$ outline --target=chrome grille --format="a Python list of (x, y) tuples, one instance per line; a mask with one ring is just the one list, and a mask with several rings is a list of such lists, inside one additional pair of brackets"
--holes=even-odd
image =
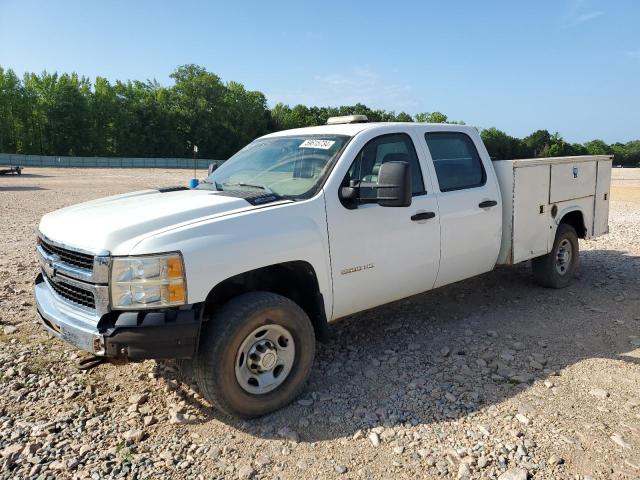
[(77, 308), (85, 316), (89, 316), (93, 319), (97, 319), (109, 312), (109, 290), (108, 283), (111, 257), (108, 250), (88, 250), (55, 241), (38, 232), (36, 251), (45, 282), (51, 291), (59, 300)]
[(63, 282), (65, 280), (58, 280), (59, 276), (53, 281), (43, 270), (43, 274), (51, 287), (58, 295), (75, 304), (94, 309), (96, 308), (94, 295), (92, 292), (71, 284)]
[(71, 265), (91, 271), (93, 270), (94, 261), (94, 257), (91, 255), (74, 251), (59, 247), (48, 242), (41, 238), (39, 242), (42, 249), (49, 255), (55, 255), (59, 257), (61, 261)]

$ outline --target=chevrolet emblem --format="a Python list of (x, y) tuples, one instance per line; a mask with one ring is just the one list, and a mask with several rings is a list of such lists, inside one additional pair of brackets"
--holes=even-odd
[(55, 277), (56, 273), (55, 268), (53, 264), (53, 262), (43, 262), (42, 266), (44, 271), (48, 278), (52, 279)]

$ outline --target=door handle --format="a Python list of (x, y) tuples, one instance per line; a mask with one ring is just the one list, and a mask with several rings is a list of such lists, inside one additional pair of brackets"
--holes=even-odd
[(411, 220), (413, 221), (417, 221), (426, 220), (433, 218), (436, 216), (435, 212), (420, 212), (411, 216)]
[(492, 207), (497, 205), (497, 201), (492, 200), (489, 200), (479, 203), (479, 208), (487, 208)]

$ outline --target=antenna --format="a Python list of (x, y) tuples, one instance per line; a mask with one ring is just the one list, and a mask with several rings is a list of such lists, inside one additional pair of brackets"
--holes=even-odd
[(193, 161), (194, 173), (193, 177), (190, 182), (190, 188), (196, 188), (198, 185), (196, 166), (197, 166), (197, 161), (196, 159), (198, 150), (198, 146), (194, 144), (193, 147)]
[(196, 166), (197, 164), (196, 159), (198, 151), (198, 147), (199, 146), (195, 145), (193, 147), (193, 151), (194, 169), (194, 177), (195, 179), (197, 175), (196, 170)]

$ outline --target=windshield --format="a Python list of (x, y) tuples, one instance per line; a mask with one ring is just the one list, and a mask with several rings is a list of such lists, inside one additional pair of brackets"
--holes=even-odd
[(245, 147), (225, 162), (206, 179), (198, 188), (221, 190), (262, 190), (286, 198), (307, 198), (315, 194), (321, 186), (334, 160), (341, 151), (350, 137), (342, 135), (300, 135), (294, 136), (263, 138), (257, 139)]

